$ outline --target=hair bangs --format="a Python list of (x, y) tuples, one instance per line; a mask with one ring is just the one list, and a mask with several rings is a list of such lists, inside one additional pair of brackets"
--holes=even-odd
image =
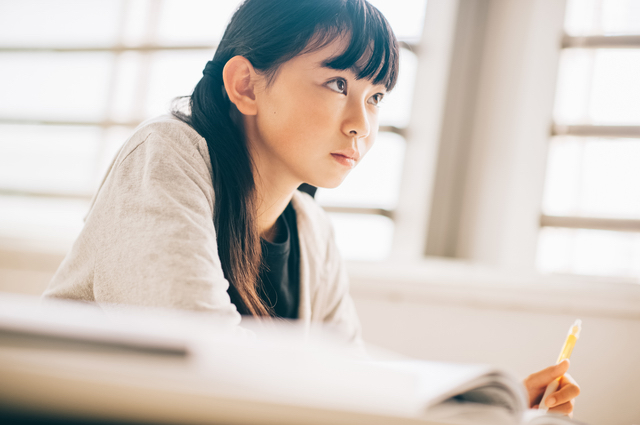
[(316, 34), (316, 40), (310, 50), (315, 50), (323, 47), (330, 43), (338, 35), (347, 38), (349, 44), (341, 54), (327, 60), (323, 65), (335, 69), (344, 70), (348, 69), (352, 70), (358, 79), (368, 79), (374, 84), (384, 85), (387, 91), (391, 91), (397, 83), (399, 63), (399, 48), (397, 40), (388, 22), (380, 12), (366, 1), (346, 2), (344, 11), (330, 27), (321, 29)]

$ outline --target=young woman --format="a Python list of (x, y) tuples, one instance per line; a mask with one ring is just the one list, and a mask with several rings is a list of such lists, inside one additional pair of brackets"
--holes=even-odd
[[(348, 290), (347, 275), (335, 245), (329, 220), (311, 197), (296, 190), (303, 183), (323, 187), (337, 187), (373, 145), (378, 129), (378, 103), (395, 85), (398, 73), (398, 42), (382, 14), (364, 0), (248, 0), (234, 13), (212, 61), (208, 62), (185, 110), (143, 123), (120, 150), (95, 197), (84, 228), (44, 295), (109, 304), (128, 304), (205, 311), (238, 325), (242, 314), (298, 319), (307, 325), (317, 321), (335, 326), (352, 341), (359, 341), (360, 327)], [(533, 406), (549, 382), (566, 372), (567, 363), (535, 373), (525, 381)], [(565, 375), (553, 410), (569, 413), (579, 388)]]

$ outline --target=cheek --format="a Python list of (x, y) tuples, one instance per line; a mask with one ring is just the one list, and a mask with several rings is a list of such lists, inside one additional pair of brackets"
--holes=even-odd
[(335, 121), (334, 117), (338, 112), (336, 105), (329, 102), (324, 98), (314, 93), (314, 95), (310, 94), (298, 97), (295, 102), (291, 102), (288, 106), (291, 125), (296, 126), (299, 134), (314, 138), (321, 134), (325, 134), (332, 129), (331, 124)]
[(322, 121), (334, 113), (335, 105), (330, 105), (330, 97), (327, 97), (325, 93), (314, 84), (310, 84), (307, 82), (296, 83), (288, 84), (276, 93), (273, 99), (275, 107), (285, 115), (291, 123), (303, 122), (307, 125), (312, 125), (323, 126)]
[(332, 115), (336, 112), (329, 106), (324, 104), (321, 99), (313, 96), (307, 96), (301, 93), (290, 93), (277, 96), (267, 106), (266, 113), (262, 115), (259, 125), (264, 130), (263, 137), (279, 144), (293, 147), (297, 146), (300, 140), (316, 139), (322, 134), (326, 134), (332, 120)]

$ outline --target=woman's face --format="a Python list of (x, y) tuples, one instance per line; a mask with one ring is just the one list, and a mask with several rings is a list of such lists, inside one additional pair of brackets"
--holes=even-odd
[(337, 187), (373, 145), (378, 129), (378, 103), (386, 91), (384, 85), (374, 85), (367, 79), (357, 80), (351, 70), (340, 71), (321, 66), (327, 59), (338, 55), (344, 50), (344, 43), (337, 41), (320, 50), (295, 57), (282, 65), (271, 84), (267, 86), (265, 81), (256, 88), (257, 113), (253, 131), (248, 133), (250, 148), (261, 178), (285, 178), (293, 184), (303, 182), (320, 187)]

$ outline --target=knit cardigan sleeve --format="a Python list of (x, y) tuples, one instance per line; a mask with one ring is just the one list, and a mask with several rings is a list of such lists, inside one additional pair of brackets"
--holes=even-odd
[(168, 118), (141, 127), (120, 151), (95, 198), (81, 234), (45, 292), (45, 297), (80, 299), (113, 305), (124, 304), (213, 312), (215, 316), (237, 324), (241, 317), (227, 295), (228, 283), (224, 276), (218, 254), (213, 217), (214, 194), (211, 179), (211, 171), (206, 142), (185, 124)]

